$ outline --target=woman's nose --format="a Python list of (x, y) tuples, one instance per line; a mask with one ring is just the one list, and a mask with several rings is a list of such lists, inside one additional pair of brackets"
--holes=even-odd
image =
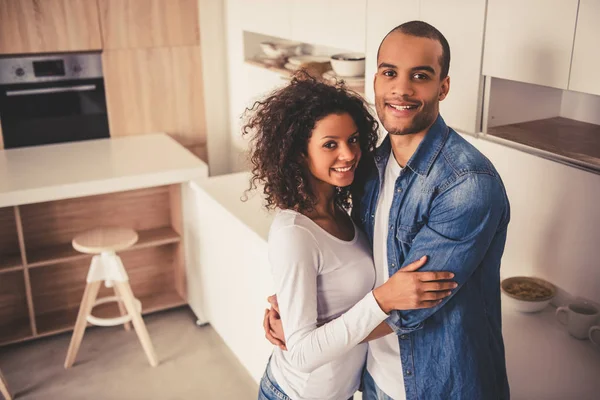
[(345, 145), (340, 147), (340, 152), (338, 157), (340, 160), (347, 161), (352, 161), (357, 155), (358, 151), (360, 151), (360, 149), (351, 147), (352, 146)]

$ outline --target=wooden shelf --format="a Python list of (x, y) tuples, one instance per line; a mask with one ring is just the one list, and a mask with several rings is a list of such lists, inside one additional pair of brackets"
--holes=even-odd
[(9, 255), (0, 254), (0, 275), (4, 272), (8, 272), (21, 269), (23, 268), (22, 262), (21, 258), (19, 254), (7, 254)]
[(529, 146), (588, 164), (593, 167), (600, 168), (600, 125), (596, 125), (560, 117), (553, 118), (488, 128), (487, 134)]
[[(38, 315), (36, 319), (38, 333), (37, 337), (47, 336), (63, 332), (67, 332), (72, 330), (76, 320), (79, 306), (73, 308), (65, 309)], [(185, 300), (173, 289), (170, 291), (159, 293), (153, 295), (138, 297), (142, 304), (142, 314), (148, 314), (181, 306), (187, 304)], [(103, 318), (110, 318), (120, 316), (116, 303), (109, 304), (104, 304), (94, 308), (92, 315)], [(93, 326), (89, 323), (88, 326)]]
[(16, 320), (11, 323), (10, 326), (0, 326), (0, 346), (21, 341), (33, 338), (31, 330), (30, 323), (28, 318), (24, 318), (22, 319)]
[[(39, 249), (28, 253), (28, 266), (32, 268), (85, 259), (90, 259), (91, 255), (80, 253), (73, 249), (71, 243)], [(138, 232), (139, 238), (138, 242), (129, 249), (122, 251), (122, 252), (180, 242), (181, 238), (171, 227), (162, 227)]]
[(0, 278), (0, 344), (16, 340), (22, 337), (30, 337), (32, 334), (29, 315), (23, 271), (15, 271), (3, 274)]

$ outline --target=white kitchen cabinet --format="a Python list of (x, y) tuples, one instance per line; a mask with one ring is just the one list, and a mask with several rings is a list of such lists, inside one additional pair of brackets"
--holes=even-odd
[(366, 72), (365, 95), (368, 102), (374, 104), (373, 78), (377, 70), (377, 53), (380, 43), (388, 32), (395, 27), (405, 22), (419, 19), (419, 14), (420, 0), (367, 0), (366, 27)]
[(577, 14), (578, 0), (488, 0), (483, 66), (483, 75), (562, 89), (567, 89), (569, 81), (569, 74)]
[[(480, 131), (482, 88), (481, 66), (486, 0), (421, 0), (420, 19), (436, 27), (446, 38), (449, 43), (451, 52), (451, 58), (449, 74), (450, 78), (450, 90), (448, 96), (440, 104), (440, 112), (447, 124), (456, 130), (469, 133), (475, 133)], [(448, 19), (449, 14), (454, 17)]]
[(600, 25), (597, 20), (600, 16), (600, 0), (580, 0), (577, 21), (569, 86), (570, 90), (600, 95), (600, 76), (598, 73), (600, 62), (600, 52), (597, 50), (600, 42)]
[(289, 3), (291, 14), (291, 39), (307, 43), (337, 48), (359, 52), (365, 52), (365, 11), (367, 7), (367, 0), (293, 0)]
[(240, 199), (249, 185), (250, 173), (237, 173), (196, 181), (187, 186), (183, 192), (185, 235), (187, 267), (188, 303), (201, 323), (208, 321), (256, 382), (260, 380), (273, 347), (264, 337), (262, 325), (264, 309), (268, 307), (267, 296), (274, 293), (268, 258), (266, 238), (273, 216), (262, 207), (260, 191), (251, 193), (246, 203)]
[(237, 10), (242, 17), (240, 21), (244, 30), (282, 38), (289, 38), (291, 35), (291, 6), (288, 1), (274, 0), (234, 0)]

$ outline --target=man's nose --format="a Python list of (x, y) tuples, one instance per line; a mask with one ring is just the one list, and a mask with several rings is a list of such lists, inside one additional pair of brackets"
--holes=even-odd
[(414, 96), (414, 89), (412, 80), (407, 77), (398, 77), (393, 81), (392, 94), (398, 96)]

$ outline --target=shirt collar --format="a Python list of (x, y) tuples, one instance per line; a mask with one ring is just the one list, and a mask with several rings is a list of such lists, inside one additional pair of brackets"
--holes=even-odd
[[(418, 174), (423, 176), (427, 176), (435, 160), (446, 142), (450, 130), (439, 113), (437, 119), (428, 131), (415, 152), (409, 160), (406, 166)], [(380, 173), (385, 169), (391, 150), (391, 142), (388, 133), (382, 143), (375, 151), (375, 160)]]

